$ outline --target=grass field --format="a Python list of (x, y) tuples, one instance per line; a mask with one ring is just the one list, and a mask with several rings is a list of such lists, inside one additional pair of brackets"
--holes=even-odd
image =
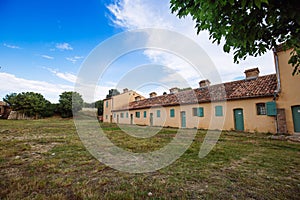
[[(90, 155), (81, 142), (76, 132), (73, 120), (53, 118), (47, 119), (30, 121), (22, 120), (16, 121), (0, 120), (0, 199), (300, 199), (300, 143), (272, 140), (268, 139), (266, 134), (254, 133), (223, 132), (217, 144), (207, 157), (201, 159), (197, 156), (205, 135), (204, 131), (199, 130), (195, 139), (190, 148), (175, 162), (167, 167), (155, 172), (140, 174), (135, 174), (120, 172), (104, 165)], [(150, 139), (137, 139), (127, 136), (115, 125), (102, 124), (102, 127), (109, 138), (116, 144), (125, 149), (136, 152), (143, 152), (159, 148), (168, 143), (176, 133), (177, 129), (163, 129)]]

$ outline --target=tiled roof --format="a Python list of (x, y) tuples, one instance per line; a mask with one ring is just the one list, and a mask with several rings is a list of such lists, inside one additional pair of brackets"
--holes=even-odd
[(0, 106), (7, 106), (7, 103), (2, 101), (0, 101)]
[(266, 97), (273, 96), (277, 86), (276, 75), (272, 74), (270, 75), (262, 76), (255, 79), (245, 80), (241, 80), (214, 85), (208, 87), (189, 90), (184, 91), (173, 94), (169, 94), (150, 98), (138, 101), (130, 102), (128, 107), (123, 109), (137, 109), (153, 107), (162, 106), (169, 106), (183, 104), (190, 104), (208, 102), (215, 101), (230, 100), (251, 98), (262, 97)]

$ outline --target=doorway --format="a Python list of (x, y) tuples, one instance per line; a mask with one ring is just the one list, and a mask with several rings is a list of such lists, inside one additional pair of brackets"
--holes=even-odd
[(186, 113), (187, 112), (183, 111), (181, 113), (181, 126), (182, 128), (186, 128)]
[(243, 109), (234, 109), (234, 116), (235, 130), (238, 131), (244, 131), (244, 120), (243, 113)]
[(150, 126), (153, 126), (153, 113), (150, 113)]
[(294, 126), (294, 131), (296, 132), (300, 132), (300, 106), (293, 106), (292, 109), (293, 122)]
[(133, 114), (130, 114), (130, 123), (132, 126), (133, 122)]

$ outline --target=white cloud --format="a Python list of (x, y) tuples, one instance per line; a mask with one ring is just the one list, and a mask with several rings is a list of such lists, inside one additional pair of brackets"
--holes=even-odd
[[(188, 37), (196, 42), (207, 54), (214, 64), (217, 69), (216, 74), (219, 73), (223, 81), (230, 81), (238, 77), (244, 76), (244, 70), (254, 67), (259, 67), (262, 74), (271, 73), (275, 72), (273, 61), (272, 52), (269, 52), (263, 56), (255, 58), (248, 57), (246, 61), (241, 61), (239, 65), (233, 63), (233, 54), (224, 53), (222, 48), (224, 43), (220, 45), (213, 44), (209, 39), (209, 35), (207, 31), (202, 32), (198, 35), (196, 34), (195, 25), (190, 16), (182, 19), (178, 19), (175, 14), (171, 14), (169, 1), (167, 0), (158, 1), (146, 0), (118, 0), (107, 6), (112, 15), (110, 16), (111, 20), (115, 26), (128, 30), (143, 28), (164, 28), (178, 32)], [(162, 64), (174, 70), (190, 82), (197, 87), (198, 82), (204, 77), (199, 77), (198, 73), (195, 73), (194, 69), (190, 67), (188, 63), (177, 57), (164, 52), (160, 52), (148, 50), (143, 53), (153, 62)], [(172, 77), (167, 77), (162, 81), (166, 81)]]
[(40, 56), (46, 59), (50, 59), (51, 60), (55, 58), (47, 55), (42, 55)]
[(52, 73), (56, 76), (60, 78), (69, 82), (74, 83), (76, 82), (77, 76), (73, 74), (66, 72), (62, 73), (64, 72), (58, 72), (60, 71), (51, 68), (43, 67)]
[(76, 56), (72, 57), (68, 57), (65, 59), (73, 63), (74, 64), (79, 60), (83, 59), (83, 57), (81, 56)]
[(57, 49), (62, 50), (73, 50), (73, 49), (70, 44), (66, 43), (57, 43), (56, 46)]
[(5, 43), (2, 45), (8, 48), (15, 49), (21, 49), (19, 46), (11, 45)]
[(44, 82), (46, 81), (40, 81), (30, 80), (22, 78), (16, 77), (15, 75), (7, 73), (0, 73), (0, 79), (4, 84), (0, 84), (0, 96), (4, 97), (7, 94), (13, 93), (13, 92), (17, 93), (30, 91), (40, 93), (47, 99), (52, 102), (58, 102), (59, 95), (63, 92), (66, 91), (71, 91), (75, 88), (72, 86), (59, 84), (55, 84)]

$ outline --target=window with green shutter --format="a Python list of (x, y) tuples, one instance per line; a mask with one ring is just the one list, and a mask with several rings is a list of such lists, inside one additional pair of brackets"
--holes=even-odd
[(204, 108), (203, 107), (199, 107), (198, 110), (198, 114), (197, 112), (198, 115), (196, 116), (203, 117), (204, 117)]
[(266, 107), (267, 115), (270, 116), (276, 116), (277, 114), (276, 102), (266, 102)]
[(193, 116), (203, 117), (204, 115), (204, 111), (203, 107), (199, 107), (197, 108), (193, 108)]
[(221, 106), (215, 106), (215, 116), (223, 116), (223, 107)]
[(144, 118), (148, 117), (147, 116), (147, 112), (145, 110), (144, 112)]
[(136, 118), (140, 118), (140, 112), (135, 112), (135, 114)]
[(128, 112), (126, 112), (126, 118), (128, 118)]
[(172, 109), (170, 111), (170, 117), (175, 117), (175, 111), (176, 110)]
[(108, 101), (106, 101), (106, 107), (108, 107)]
[(124, 118), (124, 113), (122, 113), (120, 114), (121, 118)]
[(160, 118), (160, 114), (161, 114), (159, 109), (158, 111), (157, 109), (157, 118)]

